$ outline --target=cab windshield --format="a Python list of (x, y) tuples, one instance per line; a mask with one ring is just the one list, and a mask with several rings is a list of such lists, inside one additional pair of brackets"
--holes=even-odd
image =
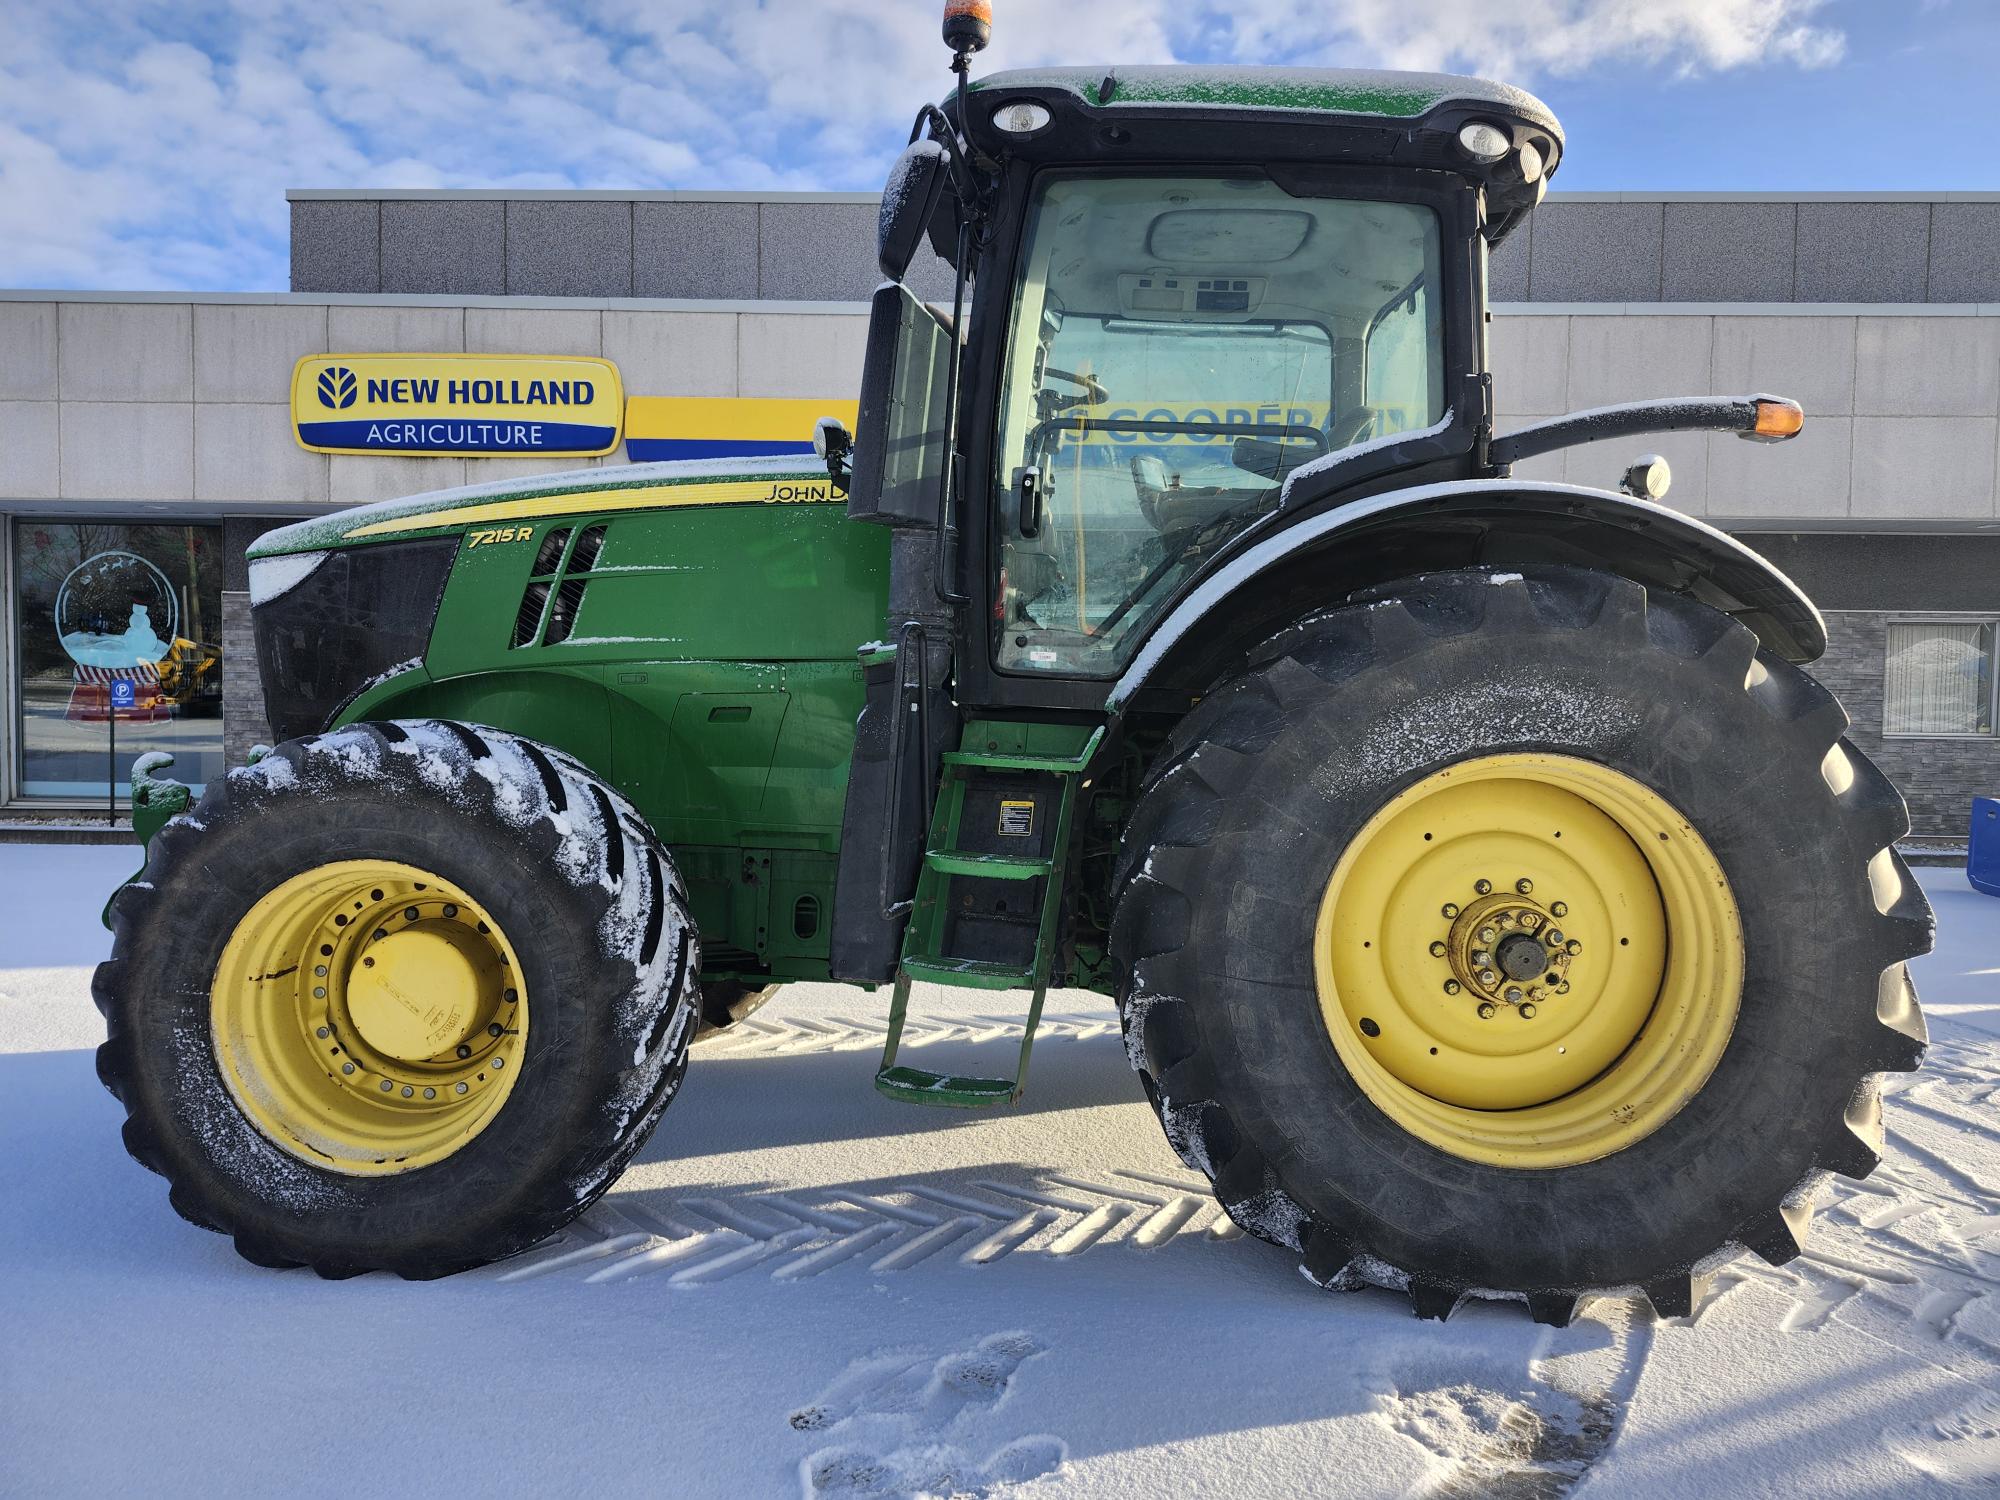
[(994, 658), (1000, 669), (1090, 676), (1116, 673), (1179, 583), (1238, 530), (1275, 505), (1285, 477), (1298, 466), (1356, 442), (1431, 427), (1444, 418), (1438, 219), (1429, 207), (1390, 201), (1293, 196), (1263, 176), (1053, 179), (1034, 198), (1016, 286), (1000, 411), (997, 474), (1001, 569)]

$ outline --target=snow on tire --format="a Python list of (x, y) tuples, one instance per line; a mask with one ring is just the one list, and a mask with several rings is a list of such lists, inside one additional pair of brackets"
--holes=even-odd
[[(128, 1111), (123, 1138), (135, 1159), (170, 1180), (172, 1205), (191, 1222), (232, 1235), (241, 1254), (262, 1265), (308, 1265), (330, 1278), (381, 1269), (417, 1279), (445, 1275), (528, 1249), (591, 1205), (643, 1144), (680, 1084), (697, 1019), (698, 938), (674, 863), (631, 804), (568, 755), (495, 729), (429, 720), (361, 724), (283, 744), (255, 765), (231, 771), (151, 842), (146, 870), (112, 899), (113, 956), (96, 970), (92, 992), (109, 1025), (98, 1074)], [(261, 898), (319, 870), (342, 869), (362, 860), (433, 872), (487, 912), (517, 956), (526, 1017), (516, 1075), (498, 1108), (435, 1159), (403, 1169), (392, 1159), (349, 1169), (263, 1123), (225, 1067), (210, 1025), (227, 945)]]

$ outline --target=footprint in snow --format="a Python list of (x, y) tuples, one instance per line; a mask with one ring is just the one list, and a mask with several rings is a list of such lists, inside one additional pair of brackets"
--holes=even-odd
[(966, 1427), (995, 1410), (1006, 1397), (1021, 1366), (1047, 1349), (1035, 1335), (1017, 1331), (992, 1335), (967, 1348), (938, 1357), (911, 1350), (884, 1352), (854, 1361), (817, 1400), (789, 1414), (790, 1425), (801, 1432), (829, 1432), (855, 1422), (858, 1433), (887, 1432), (886, 1452), (855, 1442), (820, 1449), (804, 1458), (799, 1469), (804, 1500), (843, 1500), (847, 1497), (882, 1497), (886, 1500), (922, 1500), (932, 1496), (978, 1497), (1058, 1471), (1066, 1459), (1066, 1446), (1054, 1436), (1038, 1434), (1016, 1438), (979, 1460), (966, 1448), (943, 1440), (949, 1432)]
[(873, 1500), (982, 1500), (1002, 1487), (1024, 1483), (1056, 1472), (1066, 1459), (1066, 1446), (1053, 1436), (1035, 1435), (1006, 1444), (981, 1463), (959, 1448), (947, 1445), (912, 1445), (881, 1456), (857, 1447), (820, 1450), (802, 1461), (800, 1472), (805, 1500), (848, 1500), (848, 1496)]
[(1607, 1447), (1615, 1429), (1610, 1401), (1579, 1400), (1565, 1392), (1542, 1386), (1525, 1399), (1469, 1384), (1396, 1394), (1383, 1405), (1392, 1428), (1453, 1466), (1424, 1493), (1439, 1500), (1556, 1500), (1570, 1492)]
[(1938, 1481), (1989, 1494), (2000, 1484), (2000, 1393), (1986, 1392), (1952, 1411), (1885, 1435), (1891, 1448), (1915, 1467)]
[(1005, 1396), (1020, 1365), (1046, 1348), (1036, 1337), (1023, 1331), (991, 1335), (970, 1348), (934, 1359), (925, 1352), (897, 1351), (865, 1357), (854, 1362), (819, 1398), (789, 1415), (790, 1425), (801, 1431), (827, 1430), (860, 1415), (902, 1417), (923, 1430), (940, 1431), (968, 1408), (991, 1408)]

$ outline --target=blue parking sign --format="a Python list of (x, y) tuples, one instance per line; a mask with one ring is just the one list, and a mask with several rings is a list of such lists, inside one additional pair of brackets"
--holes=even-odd
[(113, 680), (110, 686), (110, 699), (113, 709), (132, 709), (136, 702), (136, 687), (134, 682), (126, 677)]

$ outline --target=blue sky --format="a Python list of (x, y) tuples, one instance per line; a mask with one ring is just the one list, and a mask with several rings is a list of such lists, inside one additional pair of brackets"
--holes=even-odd
[[(0, 0), (0, 286), (259, 290), (286, 286), (286, 187), (876, 188), (918, 102), (946, 84), (936, 0), (256, 0), (134, 4), (127, 0)], [(2000, 8), (1993, 0), (1225, 0), (996, 0), (996, 40), (981, 69), (1051, 62), (1213, 61), (1419, 67), (1481, 72), (1531, 87), (1555, 106), (1571, 137), (1557, 189), (1923, 190), (2000, 188), (1993, 147)]]

